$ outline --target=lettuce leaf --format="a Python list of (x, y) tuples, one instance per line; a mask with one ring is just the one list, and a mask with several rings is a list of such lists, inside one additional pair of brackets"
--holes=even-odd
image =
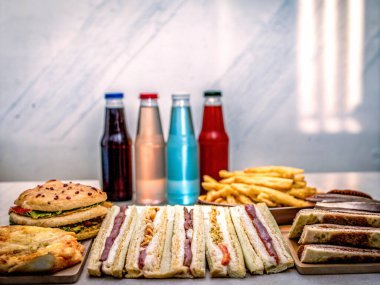
[(31, 218), (35, 219), (44, 218), (60, 215), (62, 212), (63, 211), (50, 212), (46, 212), (34, 210), (28, 213)]
[(33, 219), (46, 218), (57, 216), (58, 216), (64, 213), (74, 212), (79, 210), (88, 209), (99, 205), (103, 203), (98, 203), (88, 206), (65, 211), (60, 210), (60, 211), (51, 212), (47, 212), (43, 211), (33, 210), (22, 215), (30, 217)]

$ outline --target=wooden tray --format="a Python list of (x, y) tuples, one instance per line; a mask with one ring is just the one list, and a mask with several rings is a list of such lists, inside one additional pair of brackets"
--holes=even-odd
[(87, 257), (90, 250), (91, 249), (92, 239), (81, 242), (85, 246), (84, 257), (82, 262), (76, 265), (71, 267), (52, 274), (46, 274), (24, 275), (20, 274), (14, 275), (0, 275), (0, 284), (52, 284), (73, 283), (77, 282), (79, 278), (84, 266), (86, 262)]
[(300, 274), (307, 275), (314, 275), (343, 274), (347, 274), (370, 273), (380, 273), (380, 263), (367, 263), (345, 264), (310, 264), (302, 263), (299, 259), (297, 253), (299, 246), (296, 239), (289, 239), (288, 236), (290, 227), (282, 227), (281, 231), (287, 242), (297, 270)]
[[(299, 211), (303, 209), (310, 209), (314, 208), (314, 203), (313, 205), (305, 207), (281, 207), (269, 208), (278, 225), (287, 225), (292, 224), (294, 218), (298, 212)], [(212, 202), (207, 202), (202, 200), (198, 200), (198, 203), (204, 205), (211, 205), (220, 206), (233, 207), (237, 205), (227, 204), (220, 204)]]

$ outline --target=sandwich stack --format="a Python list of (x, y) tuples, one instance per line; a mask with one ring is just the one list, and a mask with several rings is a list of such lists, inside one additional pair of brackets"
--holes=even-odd
[(251, 274), (275, 273), (282, 271), (294, 265), (278, 227), (265, 204), (239, 206), (231, 209), (223, 207), (197, 205), (189, 207), (177, 206), (147, 207), (127, 206), (113, 206), (106, 217), (92, 248), (89, 260), (88, 271), (91, 276), (111, 275), (118, 278), (137, 278), (141, 277), (150, 278), (204, 278), (206, 273), (206, 260), (212, 277), (229, 277), (242, 278), (246, 276), (246, 267)]
[(289, 238), (299, 238), (298, 243), (301, 245), (298, 250), (298, 255), (301, 262), (308, 263), (359, 263), (380, 262), (380, 214), (361, 211), (337, 210), (306, 209), (300, 211), (295, 218), (289, 234)]

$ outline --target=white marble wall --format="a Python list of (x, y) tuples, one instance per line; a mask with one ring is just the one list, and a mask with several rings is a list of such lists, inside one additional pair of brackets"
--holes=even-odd
[(284, 164), (302, 167), (309, 171), (355, 171), (380, 170), (380, 85), (380, 0), (330, 0), (288, 1), (269, 0), (209, 1), (203, 0), (185, 1), (37, 0), (0, 0), (0, 180), (40, 180), (52, 178), (71, 179), (99, 178), (100, 170), (99, 140), (103, 129), (104, 111), (103, 93), (107, 91), (123, 91), (126, 95), (125, 101), (128, 125), (131, 135), (135, 137), (138, 108), (138, 94), (142, 91), (159, 91), (163, 126), (167, 135), (170, 112), (170, 94), (178, 89), (191, 92), (194, 123), (197, 134), (200, 130), (203, 89), (222, 88), (226, 122), (231, 141), (231, 167), (235, 169), (260, 164)]

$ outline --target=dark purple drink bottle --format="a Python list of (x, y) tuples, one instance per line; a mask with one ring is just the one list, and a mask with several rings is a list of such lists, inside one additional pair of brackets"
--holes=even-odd
[(132, 199), (133, 186), (132, 181), (132, 141), (127, 130), (123, 102), (123, 93), (105, 93), (106, 105), (105, 124), (103, 136), (101, 142), (102, 172), (103, 189), (107, 194), (109, 200), (114, 201), (123, 201)]

